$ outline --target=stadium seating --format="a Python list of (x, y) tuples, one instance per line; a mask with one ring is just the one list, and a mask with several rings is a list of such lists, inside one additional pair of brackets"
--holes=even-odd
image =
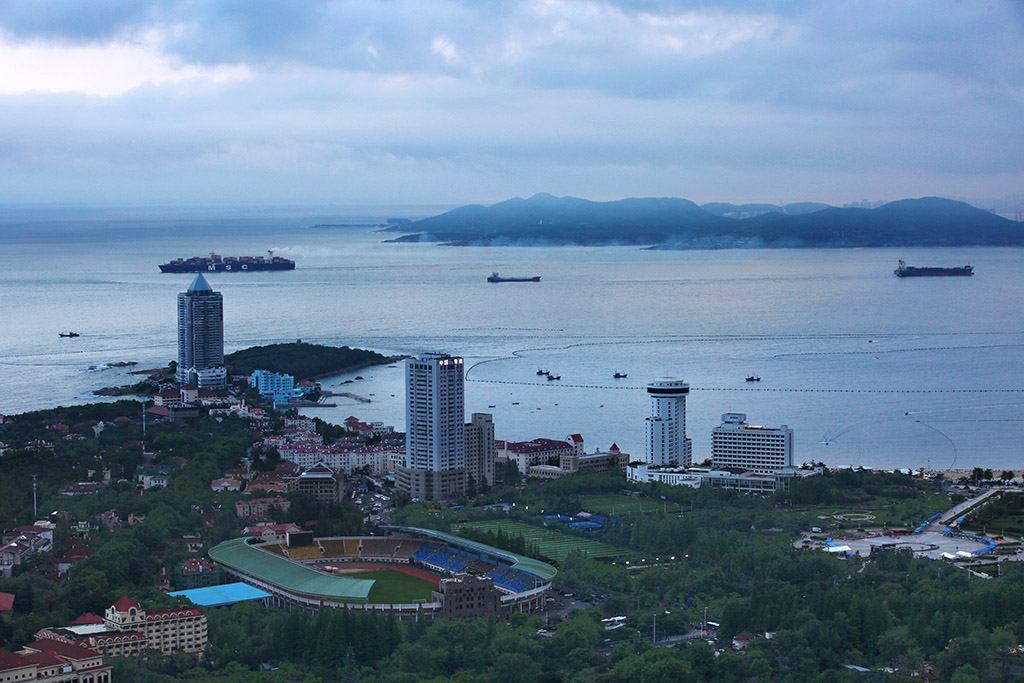
[(479, 574), (485, 575), (492, 571), (496, 568), (494, 564), (480, 560), (475, 560), (470, 564), (468, 569), (472, 572), (475, 572)]
[(521, 592), (533, 588), (536, 584), (533, 576), (524, 572), (508, 567), (498, 567), (486, 575), (492, 578), (496, 586), (499, 586), (515, 592)]
[(400, 539), (393, 555), (394, 559), (399, 560), (409, 560), (422, 545), (422, 541), (411, 539)]
[(299, 561), (314, 560), (320, 560), (323, 556), (318, 546), (307, 546), (305, 547), (294, 547), (287, 550), (288, 555), (291, 559)]
[(462, 572), (476, 559), (467, 554), (449, 547), (431, 543), (426, 543), (414, 553), (413, 558), (418, 561), (447, 572)]
[(322, 557), (335, 559), (355, 557), (355, 552), (349, 552), (348, 547), (350, 544), (355, 545), (355, 542), (347, 539), (328, 539), (319, 541), (319, 542), (324, 551)]
[(391, 558), (396, 545), (396, 541), (380, 538), (363, 538), (359, 555), (362, 559), (368, 559), (385, 560)]

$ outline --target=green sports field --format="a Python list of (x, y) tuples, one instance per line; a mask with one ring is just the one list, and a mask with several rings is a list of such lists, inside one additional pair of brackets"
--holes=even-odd
[(529, 541), (536, 541), (542, 554), (558, 562), (563, 562), (572, 551), (579, 551), (593, 558), (616, 558), (631, 555), (627, 550), (589, 539), (566, 534), (552, 529), (540, 528), (520, 522), (509, 520), (492, 520), (468, 523), (461, 526), (496, 532), (499, 528), (510, 534), (521, 534)]
[(674, 503), (616, 494), (601, 494), (582, 497), (582, 503), (583, 509), (588, 512), (618, 519), (626, 518), (632, 515), (663, 512), (675, 514), (679, 513), (679, 505)]
[(351, 578), (374, 580), (368, 596), (368, 602), (376, 604), (405, 604), (423, 601), (430, 602), (432, 589), (436, 589), (436, 585), (426, 580), (396, 570), (386, 569), (387, 570), (357, 572), (346, 574)]

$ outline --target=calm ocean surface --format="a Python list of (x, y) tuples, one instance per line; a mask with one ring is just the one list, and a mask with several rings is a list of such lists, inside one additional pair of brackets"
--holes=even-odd
[[(176, 358), (175, 301), (192, 275), (163, 275), (156, 265), (172, 258), (209, 253), (255, 256), (271, 248), (298, 262), (295, 272), (209, 275), (208, 281), (224, 294), (227, 350), (293, 339), (365, 347), (391, 354), (441, 350), (467, 358), (466, 410), (494, 413), (498, 438), (518, 440), (583, 433), (589, 450), (617, 443), (625, 452), (643, 453), (644, 382), (660, 376), (678, 376), (691, 383), (687, 427), (698, 460), (709, 454), (711, 430), (724, 412), (746, 412), (750, 423), (793, 427), (797, 461), (820, 460), (832, 465), (1024, 468), (1024, 251), (1015, 248), (938, 249), (647, 251), (632, 247), (445, 247), (427, 244), (381, 244), (386, 237), (367, 228), (313, 229), (315, 222), (378, 222), (391, 213), (279, 215), (245, 219), (223, 214), (207, 219), (154, 210), (148, 213), (23, 215), (0, 217), (0, 414), (95, 400), (92, 389), (133, 382), (124, 369), (88, 369), (128, 359), (153, 368)], [(351, 414), (404, 428), (403, 373), (401, 366), (372, 368), (346, 389), (372, 399), (368, 405), (338, 398), (339, 407), (304, 411), (337, 422)], [(913, 265), (975, 265), (975, 277), (896, 279), (891, 272), (900, 256)], [(539, 284), (489, 284), (484, 279), (494, 269), (505, 275), (543, 276)], [(547, 382), (535, 374), (540, 366), (562, 376), (561, 382)], [(82, 333), (76, 340), (57, 337), (65, 328)], [(324, 381), (338, 391), (344, 377)], [(763, 378), (758, 384), (743, 381), (751, 373)]]

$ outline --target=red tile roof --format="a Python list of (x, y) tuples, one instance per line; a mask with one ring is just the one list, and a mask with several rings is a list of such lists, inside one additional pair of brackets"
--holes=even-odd
[(33, 663), (21, 655), (15, 654), (4, 650), (0, 650), (0, 672), (31, 666)]
[(115, 602), (113, 606), (118, 612), (127, 612), (130, 608), (141, 609), (140, 605), (126, 596), (123, 596)]
[(70, 625), (90, 625), (103, 623), (102, 618), (92, 613), (87, 612), (81, 615), (71, 622)]
[(38, 640), (25, 646), (25, 649), (40, 652), (51, 652), (68, 659), (77, 660), (95, 658), (102, 656), (99, 653), (84, 647), (47, 638)]
[(9, 593), (0, 592), (0, 612), (8, 612), (12, 610), (13, 602), (16, 595)]

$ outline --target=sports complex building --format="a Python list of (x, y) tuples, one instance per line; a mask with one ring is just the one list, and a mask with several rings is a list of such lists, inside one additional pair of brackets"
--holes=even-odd
[(310, 532), (291, 535), (283, 542), (267, 542), (251, 537), (232, 539), (213, 547), (208, 553), (228, 576), (270, 593), (270, 602), (283, 608), (315, 611), (323, 607), (371, 610), (393, 613), (400, 618), (458, 616), (469, 590), (478, 591), (485, 586), (492, 594), (501, 618), (513, 612), (540, 608), (557, 570), (547, 563), (438, 531), (408, 527), (394, 527), (390, 536), (312, 538)]

